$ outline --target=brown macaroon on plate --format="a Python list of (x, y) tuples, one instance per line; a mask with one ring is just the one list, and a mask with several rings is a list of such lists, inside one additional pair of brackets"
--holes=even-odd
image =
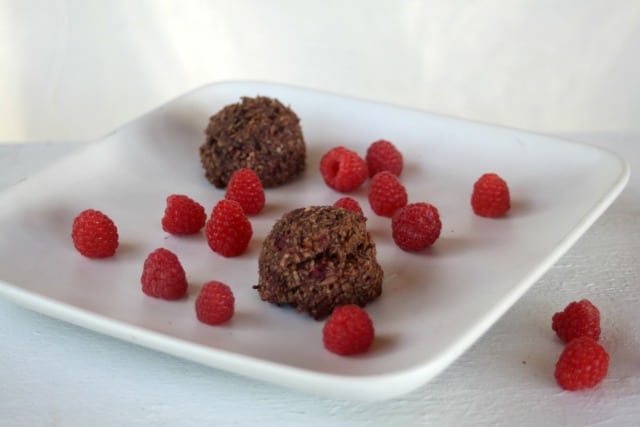
[[(31, 177), (0, 193), (0, 295), (21, 306), (130, 342), (249, 377), (329, 397), (360, 400), (380, 400), (399, 396), (426, 384), (465, 351), (557, 261), (617, 197), (628, 180), (629, 168), (617, 155), (592, 146), (292, 86), (251, 82), (214, 83), (185, 94), (73, 153)], [(434, 246), (418, 253), (403, 252), (391, 239), (390, 220), (373, 214), (367, 202), (367, 184), (349, 195), (361, 203), (384, 275), (381, 296), (366, 306), (377, 335), (367, 354), (345, 358), (326, 351), (322, 342), (322, 320), (262, 301), (256, 289), (260, 246), (279, 217), (294, 208), (331, 204), (344, 195), (327, 188), (318, 170), (319, 159), (329, 148), (341, 144), (363, 155), (369, 145), (377, 139), (391, 140), (406, 158), (401, 179), (412, 202), (427, 202), (439, 207), (443, 232)], [(266, 207), (259, 215), (250, 217), (254, 233), (247, 251), (239, 257), (225, 258), (209, 250), (204, 234), (182, 237), (165, 234), (160, 224), (167, 195), (185, 194), (202, 204), (209, 211), (225, 194), (205, 179), (198, 151), (210, 116), (243, 96), (275, 97), (298, 114), (307, 148), (306, 171), (287, 185), (266, 189)], [(182, 262), (189, 283), (188, 296), (176, 302), (149, 298), (141, 292), (140, 277), (146, 255), (162, 246), (174, 252)], [(87, 259), (74, 250), (70, 235), (73, 217), (88, 207), (108, 214), (118, 226), (120, 245), (114, 257), (98, 260)], [(484, 172), (496, 172), (509, 183), (513, 205), (506, 217), (491, 219), (474, 216), (469, 201), (474, 181)], [(212, 279), (227, 283), (236, 295), (236, 312), (230, 323), (214, 327), (198, 322), (193, 306), (200, 287)]]

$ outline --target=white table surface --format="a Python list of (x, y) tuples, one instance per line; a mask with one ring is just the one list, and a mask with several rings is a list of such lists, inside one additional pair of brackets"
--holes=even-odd
[[(410, 394), (389, 401), (369, 403), (343, 401), (320, 398), (223, 372), (107, 337), (0, 301), (0, 426), (150, 426), (213, 425), (344, 426), (367, 425), (500, 425), (625, 426), (638, 425), (640, 414), (640, 178), (632, 172), (640, 167), (640, 134), (582, 134), (561, 136), (610, 148), (626, 158), (632, 169), (631, 179), (624, 192), (572, 249), (519, 300), (474, 346), (435, 379)], [(550, 328), (551, 315), (571, 301), (589, 297), (602, 312), (602, 342), (612, 356), (608, 377), (595, 389), (579, 392), (562, 392), (553, 379), (554, 364), (562, 348)], [(0, 189), (27, 177), (48, 163), (78, 147), (79, 143), (42, 142), (0, 145)]]

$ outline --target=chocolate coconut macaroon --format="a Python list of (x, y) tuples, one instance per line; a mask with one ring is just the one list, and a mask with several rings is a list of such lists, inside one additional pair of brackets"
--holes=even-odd
[(280, 186), (290, 181), (303, 172), (305, 168), (306, 149), (298, 116), (289, 108), (276, 99), (262, 96), (252, 98), (243, 96), (239, 103), (228, 105), (211, 117), (206, 132), (206, 141), (200, 148), (200, 158), (207, 179), (218, 188), (225, 188), (233, 172), (242, 168), (250, 168), (256, 172), (265, 188)]
[(367, 230), (365, 216), (346, 209), (328, 206), (313, 206), (294, 210), (285, 214), (276, 223), (263, 243), (259, 259), (259, 283), (255, 287), (263, 300), (279, 305), (290, 305), (300, 312), (306, 312), (317, 320), (324, 318), (337, 306), (351, 304), (363, 306), (377, 298), (382, 292), (383, 271), (376, 259), (376, 247)]

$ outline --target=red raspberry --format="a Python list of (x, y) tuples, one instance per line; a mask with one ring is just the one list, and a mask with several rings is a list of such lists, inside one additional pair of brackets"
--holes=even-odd
[(236, 201), (223, 199), (218, 202), (214, 208), (210, 218), (206, 224), (206, 235), (209, 246), (215, 252), (226, 257), (232, 257), (240, 255), (245, 252), (247, 248), (253, 233), (251, 224), (244, 212), (240, 204)]
[(342, 192), (349, 192), (354, 190), (361, 186), (368, 177), (368, 171), (366, 162), (355, 152), (342, 146), (338, 146), (330, 150), (321, 158), (320, 165), (320, 170), (324, 180), (327, 185), (337, 191)]
[(571, 391), (592, 388), (601, 382), (606, 376), (608, 372), (609, 362), (609, 355), (605, 349), (593, 339), (587, 336), (582, 336), (575, 339), (568, 343), (557, 361), (554, 374), (557, 382), (563, 389)]
[(343, 356), (347, 356), (355, 354), (364, 353), (371, 347), (375, 333), (371, 319), (365, 310), (354, 304), (349, 304), (335, 308), (325, 323), (322, 332), (322, 340), (326, 349), (333, 353)]
[(350, 210), (363, 215), (363, 212), (360, 205), (357, 200), (350, 197), (344, 197), (339, 199), (335, 202), (333, 206), (342, 208)]
[(226, 284), (216, 281), (212, 281), (204, 284), (195, 302), (195, 307), (197, 318), (202, 322), (211, 325), (218, 325), (227, 322), (233, 317), (235, 300), (232, 290)]
[(366, 154), (365, 159), (367, 163), (369, 171), (371, 177), (375, 176), (378, 172), (384, 171), (388, 171), (399, 177), (403, 169), (403, 156), (392, 143), (386, 140), (379, 140), (372, 143), (369, 147)]
[(471, 204), (474, 212), (479, 216), (486, 217), (498, 217), (504, 215), (510, 208), (510, 198), (509, 189), (506, 183), (501, 177), (494, 173), (488, 173), (481, 176), (474, 184), (471, 200)]
[(437, 208), (430, 204), (421, 202), (409, 204), (397, 211), (392, 218), (391, 226), (392, 228), (392, 237), (397, 246), (406, 251), (419, 251), (434, 244), (441, 232), (441, 222)]
[(86, 209), (76, 216), (73, 222), (71, 235), (75, 248), (83, 255), (89, 258), (101, 258), (113, 256), (118, 246), (118, 235), (117, 228), (112, 220), (106, 215), (100, 211), (91, 209)]
[(242, 207), (246, 215), (256, 215), (261, 212), (265, 205), (265, 195), (262, 183), (256, 172), (248, 168), (243, 168), (234, 172), (229, 181), (227, 186), (225, 198), (229, 200), (233, 200), (239, 203)]
[(584, 299), (579, 301), (568, 304), (562, 312), (555, 313), (552, 317), (552, 328), (557, 334), (559, 338), (565, 342), (569, 342), (574, 339), (581, 336), (588, 336), (596, 341), (599, 339), (601, 330), (600, 325), (600, 313), (597, 307), (592, 304), (589, 300)]
[(326, 349), (334, 353), (345, 356), (357, 354), (366, 352), (370, 347), (374, 339), (375, 332), (373, 324), (367, 312), (356, 304), (351, 304), (342, 306), (336, 307), (327, 320), (323, 328), (323, 342)]
[(370, 184), (368, 198), (371, 208), (376, 214), (381, 216), (390, 217), (399, 209), (403, 207), (407, 204), (408, 200), (406, 189), (395, 175), (388, 171), (383, 171), (375, 175), (372, 179)]
[(174, 194), (167, 197), (166, 202), (166, 206), (163, 217), (161, 221), (163, 230), (169, 233), (179, 235), (196, 234), (204, 227), (206, 220), (206, 213), (204, 207), (197, 202), (185, 195)]
[(142, 290), (145, 294), (152, 297), (170, 300), (174, 300), (182, 298), (186, 293), (188, 287), (185, 272), (177, 256), (172, 252), (164, 248), (158, 248), (149, 254), (144, 262), (142, 276), (141, 275)]

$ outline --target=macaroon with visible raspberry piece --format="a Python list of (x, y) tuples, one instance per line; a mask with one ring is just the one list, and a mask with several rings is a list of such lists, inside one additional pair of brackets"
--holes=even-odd
[(573, 391), (592, 388), (599, 384), (607, 375), (609, 366), (609, 355), (605, 348), (589, 336), (581, 336), (570, 341), (566, 346), (559, 358), (556, 364), (554, 375), (557, 382), (560, 387), (566, 390)]
[(326, 349), (333, 353), (343, 356), (348, 356), (360, 354), (367, 352), (370, 348), (375, 338), (375, 330), (373, 322), (367, 312), (360, 306), (353, 304), (341, 306), (335, 308), (325, 323), (322, 331), (323, 335), (323, 343)]
[(74, 218), (71, 235), (73, 243), (77, 251), (84, 256), (90, 258), (103, 258), (110, 257), (114, 255), (119, 245), (119, 237), (117, 228), (114, 222), (105, 214), (98, 210), (88, 209), (81, 212)]
[(436, 207), (428, 203), (420, 202), (406, 205), (398, 210), (392, 218), (391, 226), (392, 228), (392, 237), (397, 246), (403, 250), (411, 252), (420, 251), (434, 244), (440, 235), (442, 225), (438, 211)]
[(495, 173), (485, 173), (474, 184), (471, 199), (471, 205), (475, 214), (482, 217), (495, 218), (505, 215), (511, 207), (510, 194), (508, 186), (505, 180)]
[(178, 235), (186, 235), (198, 233), (204, 227), (206, 220), (206, 213), (204, 207), (197, 202), (186, 195), (178, 194), (172, 194), (166, 198), (166, 207), (161, 222), (163, 230), (171, 234)]
[(185, 272), (177, 255), (165, 248), (158, 248), (150, 253), (145, 260), (141, 277), (142, 291), (147, 295), (156, 298), (168, 300), (176, 300), (185, 296), (188, 288)]
[(305, 312), (317, 320), (324, 318), (338, 306), (352, 304), (363, 306), (379, 297), (382, 292), (383, 270), (377, 261), (375, 243), (366, 228), (366, 220), (364, 216), (350, 210), (331, 206), (309, 206), (288, 211), (276, 222), (263, 243), (258, 262), (259, 281), (256, 287), (262, 300), (281, 306), (290, 306), (301, 312)]
[(357, 190), (366, 180), (369, 176), (367, 165), (365, 161), (355, 152), (342, 146), (338, 146), (331, 149), (322, 156), (320, 163), (320, 171), (325, 183), (331, 188), (339, 192), (345, 193)]
[(371, 208), (377, 215), (387, 217), (392, 217), (397, 210), (405, 206), (408, 202), (408, 196), (405, 188), (396, 175), (388, 171), (382, 171), (375, 175), (372, 179), (369, 186), (368, 198)]
[(600, 318), (600, 312), (596, 306), (586, 299), (569, 303), (563, 311), (555, 313), (552, 317), (552, 328), (561, 340), (566, 343), (576, 338), (583, 336), (587, 336), (598, 341), (601, 333)]
[(232, 200), (222, 199), (214, 207), (211, 216), (207, 222), (205, 228), (205, 232), (208, 244), (213, 251), (225, 257), (234, 257), (243, 254), (246, 250), (252, 237), (253, 231), (251, 224), (242, 207), (238, 202)]
[(388, 171), (399, 177), (403, 169), (403, 156), (392, 142), (382, 139), (372, 143), (367, 150), (365, 157), (368, 167), (370, 177), (374, 176), (378, 173), (384, 171)]
[(196, 317), (202, 322), (209, 325), (219, 325), (227, 322), (233, 317), (235, 309), (235, 297), (230, 287), (224, 283), (217, 281), (211, 281), (204, 284), (197, 297), (195, 304)]
[(226, 189), (225, 198), (229, 200), (233, 200), (239, 203), (247, 215), (256, 215), (261, 212), (265, 205), (265, 193), (260, 179), (256, 172), (248, 168), (243, 168), (233, 172)]

